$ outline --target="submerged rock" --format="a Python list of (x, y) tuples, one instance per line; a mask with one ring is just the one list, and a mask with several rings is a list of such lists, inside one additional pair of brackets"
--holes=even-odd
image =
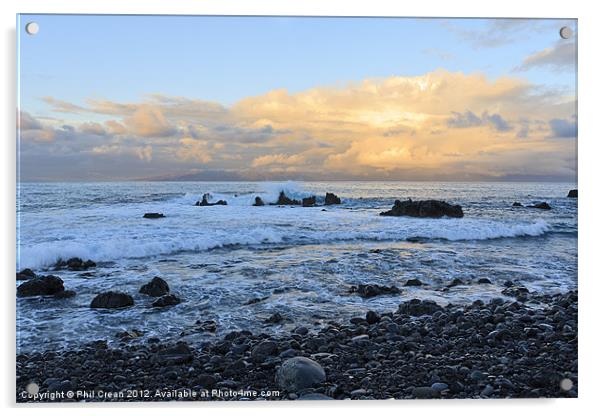
[(167, 294), (170, 290), (168, 284), (162, 278), (158, 277), (154, 277), (150, 282), (144, 285), (140, 288), (139, 293), (145, 294), (154, 297), (159, 297)]
[(534, 208), (546, 210), (550, 210), (553, 208), (546, 202), (542, 202), (540, 203), (527, 206), (530, 208)]
[(37, 277), (36, 276), (36, 275), (31, 269), (27, 268), (21, 271), (16, 273), (16, 280), (20, 281), (21, 280), (26, 280)]
[(461, 285), (464, 285), (464, 283), (461, 279), (457, 278), (455, 278), (446, 286), (449, 288)]
[(281, 322), (285, 319), (284, 318), (280, 313), (277, 312), (273, 314), (265, 321), (265, 323), (276, 324)]
[(121, 292), (108, 291), (110, 292), (105, 292), (98, 295), (93, 299), (90, 305), (91, 308), (109, 308), (109, 309), (126, 307), (134, 305), (133, 297), (125, 293)]
[(68, 270), (75, 271), (79, 271), (86, 270), (90, 268), (96, 267), (96, 263), (89, 259), (85, 261), (78, 257), (74, 257), (65, 261), (60, 259), (56, 262), (54, 266), (54, 270), (58, 270), (67, 268)]
[(325, 205), (328, 205), (341, 204), (341, 200), (338, 196), (333, 193), (328, 193), (327, 191), (325, 199)]
[(145, 213), (143, 216), (143, 218), (152, 219), (164, 218), (165, 216), (164, 214), (160, 213)]
[(418, 279), (410, 279), (406, 281), (405, 286), (410, 286), (408, 287), (417, 286), (421, 286), (424, 284)]
[(569, 198), (577, 198), (578, 196), (578, 191), (577, 189), (574, 189), (570, 190), (567, 196)]
[(401, 291), (400, 289), (394, 286), (389, 286), (391, 287), (369, 284), (359, 284), (361, 285), (351, 287), (351, 293), (356, 293), (360, 296), (364, 298), (369, 298), (381, 295), (399, 294)]
[(305, 207), (310, 207), (315, 206), (316, 202), (316, 197), (314, 196), (310, 196), (312, 197), (307, 197), (302, 199), (302, 206)]
[(170, 294), (162, 296), (154, 302), (152, 304), (153, 307), (163, 307), (176, 305), (181, 303), (181, 299), (173, 294)]
[(396, 200), (391, 210), (379, 213), (383, 216), (406, 216), (428, 218), (440, 218), (444, 216), (455, 218), (462, 218), (464, 215), (460, 205), (452, 205), (446, 202), (436, 200), (414, 201), (409, 199), (405, 201)]
[(255, 204), (254, 202), (253, 206), (264, 206), (265, 204), (263, 200), (258, 196), (256, 196), (255, 199)]
[(286, 195), (284, 191), (280, 191), (278, 199), (277, 201), (274, 205), (301, 205), (301, 202), (298, 200), (291, 199)]
[(523, 207), (522, 203), (519, 202), (515, 202), (511, 205), (514, 207)]
[(50, 275), (46, 276), (34, 277), (26, 281), (17, 287), (17, 297), (42, 296), (47, 296), (56, 295), (59, 293), (64, 292), (63, 280), (56, 276)]
[(223, 200), (218, 200), (217, 202), (213, 203), (208, 202), (209, 197), (210, 199), (210, 194), (206, 193), (202, 196), (202, 200), (195, 203), (195, 206), (210, 206), (223, 205), (227, 205), (227, 201)]
[(276, 372), (275, 380), (279, 388), (289, 392), (297, 392), (311, 387), (326, 380), (326, 375), (324, 369), (316, 362), (308, 358), (298, 356), (286, 360)]

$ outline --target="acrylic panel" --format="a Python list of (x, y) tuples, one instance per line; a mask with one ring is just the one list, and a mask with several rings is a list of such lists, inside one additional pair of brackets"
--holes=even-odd
[(16, 398), (17, 402), (221, 400), (345, 400), (577, 397), (577, 19), (471, 19), (366, 17), (46, 15), (23, 14), (17, 17), (18, 104), (17, 121)]

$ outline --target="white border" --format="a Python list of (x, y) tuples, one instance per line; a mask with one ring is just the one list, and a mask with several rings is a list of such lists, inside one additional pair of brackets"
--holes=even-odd
[[(375, 406), (381, 413), (394, 414), (430, 411), (450, 415), (504, 415), (531, 412), (563, 415), (589, 413), (593, 410), (602, 384), (600, 363), (601, 349), (602, 312), (598, 306), (602, 294), (599, 267), (601, 229), (600, 220), (601, 195), (599, 160), (601, 156), (600, 102), (601, 98), (600, 79), (602, 72), (599, 43), (602, 38), (602, 17), (594, 1), (556, 1), (499, 0), (495, 3), (479, 0), (420, 1), (294, 0), (285, 1), (267, 0), (206, 1), (200, 0), (88, 0), (82, 1), (4, 0), (0, 3), (3, 40), (1, 65), (3, 92), (0, 111), (2, 119), (2, 205), (2, 273), (4, 301), (1, 321), (5, 335), (0, 345), (2, 352), (2, 366), (0, 370), (0, 392), (3, 404), (11, 415), (16, 411), (27, 414), (37, 412), (48, 415), (81, 414), (90, 415), (112, 413), (119, 415), (133, 410), (151, 415), (164, 413), (174, 406), (178, 412), (241, 414), (304, 414), (319, 411), (340, 411), (349, 414), (364, 414)], [(15, 304), (13, 275), (15, 260), (15, 120), (16, 98), (15, 57), (15, 21), (18, 13), (98, 13), (143, 14), (306, 15), (483, 17), (567, 17), (579, 19), (579, 290), (579, 399), (568, 400), (412, 401), (401, 402), (271, 403), (267, 405), (259, 403), (222, 405), (213, 403), (196, 404), (186, 403), (160, 403), (149, 406), (114, 404), (109, 407), (93, 405), (87, 407), (58, 405), (46, 406), (22, 406), (16, 410), (14, 404)]]

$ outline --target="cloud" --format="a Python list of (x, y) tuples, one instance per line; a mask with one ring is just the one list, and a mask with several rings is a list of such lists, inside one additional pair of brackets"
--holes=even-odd
[(21, 130), (40, 130), (43, 128), (42, 123), (33, 117), (27, 112), (23, 111), (19, 111), (17, 119), (17, 127)]
[(551, 130), (551, 137), (558, 138), (576, 138), (578, 133), (576, 118), (572, 117), (571, 119), (553, 119), (549, 121), (549, 125)]
[(505, 132), (513, 129), (502, 116), (498, 114), (490, 114), (485, 110), (480, 117), (468, 110), (463, 113), (452, 112), (452, 116), (447, 121), (447, 126), (454, 128), (467, 128), (488, 125), (498, 131)]
[(554, 46), (535, 53), (525, 58), (520, 66), (515, 69), (517, 71), (526, 71), (535, 68), (543, 67), (559, 71), (575, 71), (576, 69), (577, 56), (576, 51), (576, 43), (573, 41), (562, 40), (557, 42)]
[[(551, 137), (564, 137), (570, 129), (559, 120), (574, 124), (574, 97), (566, 97), (560, 92), (537, 87), (520, 78), (506, 77), (490, 79), (479, 73), (469, 74), (440, 70), (417, 76), (397, 76), (367, 79), (335, 86), (323, 86), (292, 93), (282, 88), (245, 98), (228, 107), (194, 98), (149, 95), (139, 102), (113, 102), (109, 100), (89, 100), (75, 119), (23, 117), (23, 124), (38, 128), (22, 131), (22, 160), (37, 160), (44, 154), (51, 158), (77, 157), (82, 177), (90, 174), (84, 169), (92, 169), (100, 178), (117, 176), (128, 178), (190, 172), (196, 169), (214, 172), (230, 172), (230, 176), (252, 179), (296, 178), (317, 179), (412, 179), (446, 177), (466, 180), (509, 175), (568, 175), (567, 159), (575, 158), (574, 147)], [(59, 164), (48, 164), (47, 177), (62, 175)], [(59, 110), (70, 107), (64, 101), (54, 100), (61, 105), (56, 114), (65, 115)], [(82, 123), (82, 114), (89, 114), (91, 118)], [(518, 170), (518, 162), (527, 164)]]

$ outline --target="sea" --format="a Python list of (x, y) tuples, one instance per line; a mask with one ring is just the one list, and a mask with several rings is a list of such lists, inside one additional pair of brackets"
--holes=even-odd
[[(17, 353), (79, 347), (96, 339), (118, 344), (117, 332), (137, 330), (143, 334), (133, 342), (146, 342), (153, 336), (165, 341), (179, 340), (202, 344), (233, 330), (270, 333), (288, 332), (301, 325), (315, 331), (330, 321), (343, 322), (372, 310), (382, 313), (396, 310), (399, 303), (413, 298), (430, 299), (442, 305), (503, 297), (504, 284), (509, 280), (541, 293), (560, 293), (577, 287), (577, 200), (566, 196), (576, 183), (475, 182), (110, 182), (102, 183), (19, 183), (17, 189), (17, 270), (30, 267), (38, 274), (52, 274), (62, 278), (66, 289), (76, 291), (76, 297), (63, 299), (33, 297), (17, 299)], [(464, 217), (435, 219), (379, 216), (380, 212), (390, 209), (396, 199), (438, 199), (463, 206)], [(152, 308), (152, 298), (139, 293), (140, 287), (156, 276), (163, 278), (183, 303), (169, 308)], [(95, 295), (108, 290), (127, 292), (134, 297), (135, 306), (116, 310), (91, 310), (90, 303)], [(350, 292), (352, 286), (362, 284), (395, 285), (403, 290), (400, 295), (363, 298)], [(84, 271), (53, 270), (57, 260), (73, 257), (95, 260), (97, 267)], [(296, 199), (316, 194), (318, 207), (272, 206), (281, 191)], [(515, 201), (527, 205), (545, 201), (553, 207), (549, 210), (511, 206)], [(326, 191), (341, 197), (341, 205), (323, 206)], [(228, 205), (194, 206), (208, 192), (210, 202), (225, 200)], [(216, 332), (199, 331), (199, 322), (214, 320)], [(166, 218), (145, 220), (143, 213), (162, 212)], [(284, 320), (277, 324), (266, 322), (273, 313), (280, 313)], [(408, 279), (419, 279), (425, 285), (405, 288)], [(258, 195), (267, 206), (251, 206)], [(456, 278), (466, 284), (447, 287)], [(493, 284), (477, 284), (480, 278), (488, 278)]]

